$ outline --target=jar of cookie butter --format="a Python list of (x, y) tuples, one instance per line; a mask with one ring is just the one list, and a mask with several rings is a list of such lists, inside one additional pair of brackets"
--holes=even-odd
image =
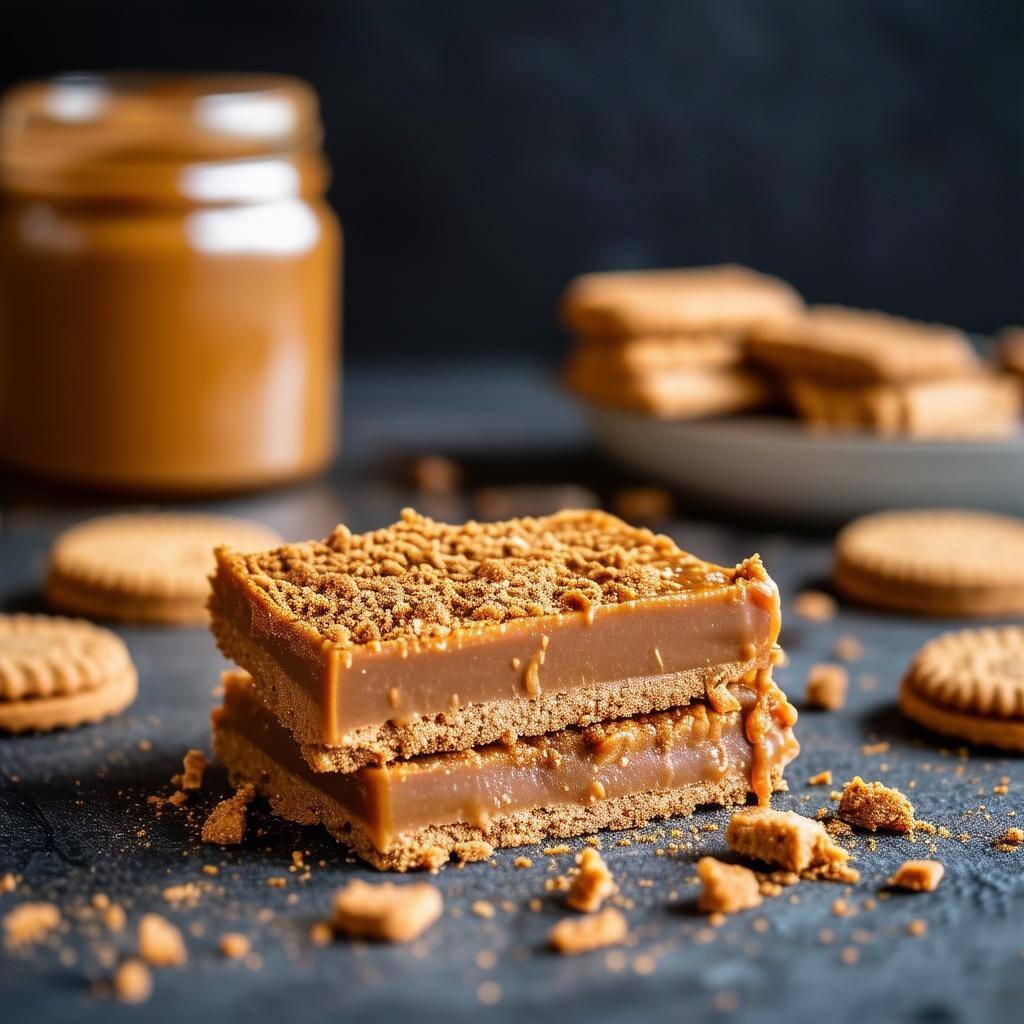
[(30, 474), (75, 484), (140, 493), (193, 494), (254, 488), (304, 477), (326, 466), (334, 449), (339, 340), (340, 229), (323, 195), (328, 180), (316, 96), (306, 84), (284, 76), (226, 75), (185, 76), (67, 76), (13, 88), (0, 109), (0, 460)]

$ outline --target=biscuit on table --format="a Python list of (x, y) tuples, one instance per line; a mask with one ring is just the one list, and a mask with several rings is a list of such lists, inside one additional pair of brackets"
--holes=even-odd
[(796, 291), (782, 280), (736, 265), (594, 273), (579, 276), (569, 283), (560, 302), (560, 315), (569, 332), (591, 338), (680, 333), (713, 330), (747, 330), (756, 325), (786, 320), (800, 313), (804, 304)]
[(970, 629), (943, 634), (925, 645), (914, 657), (901, 684), (899, 703), (903, 714), (930, 730), (974, 744), (988, 745), (1012, 751), (1024, 751), (1024, 630), (1017, 625), (998, 628)]
[(850, 384), (923, 380), (968, 375), (979, 371), (981, 363), (963, 332), (950, 327), (912, 321), (878, 312), (835, 306), (813, 306), (800, 318), (759, 327), (749, 341), (749, 350), (753, 358), (787, 375)]
[(223, 545), (243, 551), (260, 550), (275, 546), (281, 541), (276, 533), (258, 523), (223, 516), (164, 513), (141, 513), (100, 517), (82, 523), (61, 534), (52, 547), (45, 591), (48, 603), (61, 610), (122, 621), (186, 624), (205, 623), (209, 576), (214, 567), (213, 548)]
[(136, 671), (124, 643), (113, 633), (85, 621), (39, 615), (0, 615), (0, 730), (10, 732), (45, 731), (92, 722), (124, 710), (134, 700), (137, 690)]
[(1021, 412), (1021, 384), (1011, 375), (978, 374), (970, 377), (908, 382), (892, 382), (861, 385), (845, 385), (802, 378), (790, 379), (783, 387), (800, 417), (814, 427), (827, 430), (867, 430), (884, 437), (900, 437), (917, 440), (1000, 440), (1011, 436), (1018, 430)]
[(838, 590), (852, 599), (880, 607), (930, 615), (963, 616), (990, 616), (1024, 613), (1024, 521), (1011, 517), (958, 509), (887, 511), (861, 517), (842, 528), (835, 542), (834, 582)]

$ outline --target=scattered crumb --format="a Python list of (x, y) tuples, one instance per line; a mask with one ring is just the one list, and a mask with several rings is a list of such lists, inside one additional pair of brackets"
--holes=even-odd
[(513, 863), (514, 867), (518, 869), (527, 869), (533, 867), (533, 862), (529, 857), (523, 856), (517, 856)]
[(17, 886), (17, 879), (13, 873), (8, 872), (0, 877), (0, 894), (5, 894), (14, 892)]
[(153, 913), (146, 913), (140, 920), (137, 933), (138, 951), (142, 959), (151, 966), (161, 967), (182, 966), (187, 960), (187, 950), (181, 931), (173, 924), (161, 916)]
[(841, 952), (840, 957), (842, 963), (846, 965), (854, 965), (860, 960), (860, 950), (855, 946), (845, 946)]
[(944, 871), (943, 865), (935, 860), (908, 860), (902, 864), (895, 874), (887, 881), (890, 887), (900, 888), (915, 892), (934, 891), (943, 877)]
[(421, 858), (421, 864), (424, 869), (434, 872), (438, 871), (449, 859), (449, 853), (444, 847), (438, 846), (434, 846), (424, 849)]
[(46, 902), (25, 902), (9, 911), (3, 918), (3, 924), (5, 936), (5, 944), (10, 950), (30, 946), (43, 940), (54, 929), (61, 923), (61, 914), (59, 908), (54, 904)]
[(216, 805), (204, 824), (202, 831), (202, 842), (221, 846), (236, 845), (244, 841), (246, 829), (246, 809), (255, 796), (255, 788), (247, 783), (237, 789), (233, 796), (221, 801)]
[(834, 842), (821, 823), (789, 811), (785, 812), (762, 808), (751, 808), (735, 812), (731, 817), (726, 835), (729, 848), (742, 855), (776, 865), (793, 872), (839, 881), (856, 881), (859, 876), (857, 872), (848, 866), (849, 853)]
[(599, 910), (604, 900), (618, 893), (618, 887), (606, 863), (596, 849), (588, 847), (583, 850), (578, 859), (579, 868), (572, 880), (566, 900), (566, 905), (573, 909), (586, 913), (591, 913)]
[(848, 672), (841, 666), (828, 663), (821, 663), (812, 666), (807, 677), (805, 693), (805, 701), (808, 706), (824, 710), (833, 711), (842, 709), (846, 703), (849, 681)]
[(671, 494), (659, 487), (650, 486), (621, 489), (613, 495), (612, 507), (615, 514), (629, 523), (642, 524), (660, 524), (671, 517), (674, 503)]
[(494, 848), (490, 843), (480, 840), (473, 840), (454, 844), (454, 853), (456, 860), (462, 863), (470, 863), (484, 861), (493, 856)]
[(395, 884), (387, 882), (375, 884), (354, 880), (335, 894), (331, 923), (335, 929), (354, 937), (364, 937), (386, 942), (407, 942), (416, 938), (439, 919), (442, 913), (443, 903), (440, 891), (429, 883)]
[(323, 947), (329, 945), (333, 935), (333, 931), (330, 924), (325, 921), (319, 921), (310, 926), (309, 934), (310, 941), (314, 946)]
[(478, 986), (477, 993), (477, 999), (483, 1005), (495, 1005), (501, 1000), (502, 992), (500, 985), (493, 981), (484, 981)]
[(202, 891), (196, 882), (187, 882), (167, 887), (163, 891), (163, 897), (166, 902), (173, 905), (180, 904), (195, 905), (198, 901)]
[(172, 778), (172, 784), (184, 791), (196, 791), (201, 789), (204, 775), (209, 762), (204, 753), (197, 749), (190, 749), (183, 757), (183, 771)]
[(831, 770), (824, 770), (809, 778), (807, 784), (815, 786), (823, 785), (830, 786), (833, 784), (833, 778)]
[(889, 742), (885, 741), (881, 741), (873, 743), (863, 744), (860, 749), (863, 756), (871, 756), (880, 755), (889, 752), (891, 746)]
[(834, 653), (836, 657), (842, 661), (851, 662), (859, 660), (863, 654), (863, 646), (860, 640), (851, 635), (842, 635), (837, 638), (834, 648)]
[(472, 903), (471, 908), (472, 913), (477, 916), (486, 919), (492, 919), (495, 915), (495, 909), (492, 903), (484, 900), (477, 900)]
[(703, 888), (698, 899), (698, 907), (702, 912), (714, 914), (729, 914), (759, 906), (762, 900), (758, 878), (751, 870), (740, 865), (726, 864), (712, 857), (705, 856), (698, 861), (696, 867)]
[(553, 856), (567, 854), (571, 852), (571, 847), (567, 844), (559, 844), (561, 845), (544, 848), (541, 852), (546, 856)]
[(905, 795), (896, 789), (888, 787), (879, 782), (866, 783), (860, 776), (855, 776), (843, 789), (837, 812), (839, 819), (873, 832), (880, 829), (900, 833), (909, 833), (914, 829), (914, 808)]
[(129, 1003), (141, 1003), (146, 1001), (150, 998), (152, 991), (152, 975), (145, 963), (135, 958), (129, 958), (122, 962), (117, 969), (113, 978), (113, 988), (115, 996), (119, 1001)]
[(266, 879), (266, 884), (268, 887), (282, 889), (287, 886), (287, 879), (282, 876), (272, 876)]
[(907, 923), (907, 933), (914, 937), (922, 937), (927, 933), (928, 929), (927, 923), (924, 919), (916, 918)]
[(1002, 852), (1013, 852), (1019, 849), (1024, 842), (1024, 830), (1017, 827), (1009, 827), (995, 841), (995, 847)]
[(790, 605), (791, 610), (798, 616), (811, 621), (822, 622), (834, 619), (838, 611), (837, 603), (833, 597), (825, 592), (813, 590), (806, 590), (796, 595)]
[(576, 955), (602, 948), (623, 944), (628, 934), (628, 924), (621, 912), (614, 908), (609, 907), (597, 913), (583, 917), (573, 917), (564, 919), (554, 926), (549, 935), (549, 942), (556, 951), (564, 955)]
[(229, 959), (241, 959), (247, 956), (251, 949), (251, 943), (247, 936), (241, 933), (232, 932), (222, 934), (217, 945), (219, 953)]

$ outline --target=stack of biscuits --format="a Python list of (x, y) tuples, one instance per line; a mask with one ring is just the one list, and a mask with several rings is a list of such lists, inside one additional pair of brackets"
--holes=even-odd
[(358, 535), (339, 525), (327, 540), (289, 545), (250, 555), (219, 549), (210, 600), (211, 626), (221, 650), (246, 671), (226, 675), (224, 703), (213, 715), (214, 750), (246, 800), (257, 790), (283, 819), (321, 825), (379, 869), (436, 868), (452, 856), (469, 861), (489, 857), (493, 848), (643, 824), (656, 817), (691, 813), (701, 803), (743, 804), (752, 792), (764, 804), (798, 749), (791, 730), (796, 714), (772, 679), (780, 620), (778, 591), (755, 555), (733, 568), (710, 565), (679, 549), (673, 541), (602, 512), (578, 511), (492, 523), (442, 524), (406, 509), (399, 523)]
[(1015, 433), (1021, 410), (1021, 388), (1015, 376), (993, 372), (982, 363), (962, 331), (949, 327), (916, 322), (880, 313), (834, 306), (811, 306), (803, 316), (784, 324), (762, 325), (749, 341), (752, 358), (776, 373), (797, 414), (813, 426), (830, 429), (864, 429), (881, 435), (920, 439), (946, 438), (967, 439), (1001, 439)]
[(770, 378), (747, 365), (746, 342), (753, 330), (784, 325), (801, 313), (804, 304), (797, 293), (782, 281), (737, 265), (694, 268), (585, 274), (571, 281), (561, 300), (561, 319), (574, 341), (564, 372), (570, 390), (597, 404), (631, 410), (666, 419), (686, 419), (758, 409), (769, 403), (775, 393)]

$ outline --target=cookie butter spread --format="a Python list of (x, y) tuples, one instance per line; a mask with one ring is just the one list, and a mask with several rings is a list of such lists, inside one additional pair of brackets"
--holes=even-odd
[(666, 708), (700, 697), (722, 712), (736, 709), (723, 687), (768, 667), (780, 626), (778, 591), (756, 555), (731, 569), (709, 564), (682, 550), (669, 537), (635, 528), (604, 512), (574, 511), (495, 523), (440, 524), (407, 509), (394, 525), (359, 536), (340, 526), (325, 541), (291, 545), (252, 555), (218, 550), (210, 604), (212, 627), (222, 651), (252, 675), (256, 689), (302, 745), (309, 762), (320, 769), (349, 770), (371, 761), (491, 743), (504, 734), (528, 735)]

